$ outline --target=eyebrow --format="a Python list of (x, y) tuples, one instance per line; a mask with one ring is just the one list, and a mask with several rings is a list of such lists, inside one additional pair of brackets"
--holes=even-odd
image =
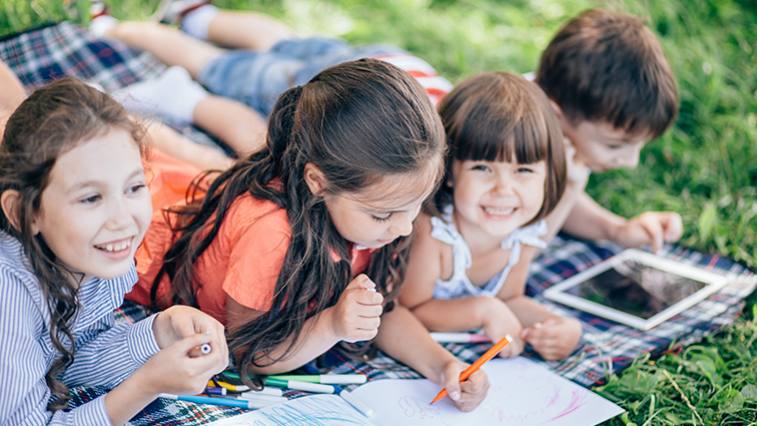
[[(65, 192), (69, 193), (69, 194), (87, 187), (92, 186), (98, 186), (102, 181), (90, 180), (86, 181), (75, 184)], [(128, 181), (139, 175), (143, 173), (143, 169), (140, 168), (135, 170), (130, 174), (126, 180)]]

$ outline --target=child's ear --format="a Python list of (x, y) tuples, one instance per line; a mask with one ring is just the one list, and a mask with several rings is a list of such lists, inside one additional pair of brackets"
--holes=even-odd
[(0, 196), (0, 206), (2, 209), (3, 213), (10, 223), (17, 231), (20, 230), (19, 210), (20, 194), (17, 190), (5, 190)]
[(320, 196), (326, 187), (326, 179), (323, 173), (317, 166), (312, 163), (307, 163), (304, 167), (304, 179), (312, 194), (316, 196)]
[(549, 100), (549, 103), (551, 107), (553, 112), (561, 123), (564, 119), (564, 115), (562, 110), (558, 104), (551, 100)]

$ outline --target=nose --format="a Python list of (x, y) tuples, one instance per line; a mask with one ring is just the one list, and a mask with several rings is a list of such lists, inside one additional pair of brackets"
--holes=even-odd
[(500, 195), (510, 195), (512, 192), (512, 183), (509, 177), (505, 175), (498, 177), (495, 183), (493, 190), (494, 193)]
[(116, 230), (125, 228), (131, 224), (132, 218), (130, 211), (124, 199), (116, 198), (110, 201), (108, 208), (108, 216), (106, 226), (110, 229)]
[(403, 216), (407, 216), (402, 218), (396, 222), (392, 225), (391, 230), (392, 234), (404, 237), (410, 235), (412, 231), (413, 227), (413, 223), (412, 218), (408, 215), (401, 215)]

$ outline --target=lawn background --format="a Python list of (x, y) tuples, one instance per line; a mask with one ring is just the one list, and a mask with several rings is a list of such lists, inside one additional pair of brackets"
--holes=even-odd
[[(561, 23), (586, 8), (600, 6), (631, 12), (645, 18), (660, 39), (678, 81), (681, 99), (679, 117), (674, 127), (643, 150), (639, 168), (593, 175), (587, 191), (606, 207), (628, 217), (650, 209), (676, 210), (684, 217), (685, 231), (681, 244), (730, 257), (755, 270), (757, 264), (757, 72), (755, 47), (757, 38), (757, 4), (751, 0), (612, 1), (568, 0), (465, 0), (338, 0), (326, 2), (307, 0), (220, 0), (213, 2), (221, 7), (262, 11), (283, 19), (303, 34), (324, 34), (343, 37), (355, 43), (383, 42), (398, 45), (422, 57), (454, 82), (474, 73), (487, 70), (532, 71), (536, 66), (540, 52)], [(685, 349), (675, 348), (658, 360), (638, 359), (632, 367), (597, 390), (629, 411), (609, 424), (757, 424), (757, 350), (754, 293), (748, 303), (744, 318), (715, 337)], [(68, 18), (86, 22), (87, 0), (67, 6), (56, 0), (1, 0), (0, 5), (0, 37), (44, 22)], [(155, 10), (158, 0), (111, 0), (112, 15), (124, 19), (145, 19)]]

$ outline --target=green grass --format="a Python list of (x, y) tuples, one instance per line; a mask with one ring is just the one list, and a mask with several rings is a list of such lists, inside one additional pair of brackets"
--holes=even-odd
[[(679, 83), (682, 109), (675, 127), (644, 149), (639, 169), (592, 176), (589, 191), (600, 203), (627, 217), (652, 209), (676, 210), (683, 216), (686, 230), (681, 243), (703, 251), (720, 253), (753, 268), (757, 267), (757, 76), (754, 41), (757, 37), (757, 10), (751, 0), (708, 0), (646, 1), (615, 0), (612, 7), (644, 16), (659, 36)], [(384, 42), (402, 46), (427, 60), (454, 82), (474, 72), (499, 69), (520, 72), (534, 70), (541, 50), (564, 19), (599, 3), (591, 0), (464, 0), (336, 0), (329, 2), (310, 0), (271, 1), (218, 0), (214, 3), (224, 7), (263, 11), (281, 18), (302, 32), (340, 36), (354, 42)], [(748, 303), (747, 317), (707, 341), (653, 361), (642, 357), (620, 376), (611, 376), (607, 384), (597, 390), (629, 411), (609, 424), (755, 424), (757, 405), (754, 294)], [(48, 20), (62, 19), (67, 13), (58, 0), (5, 0), (0, 3), (0, 36)], [(111, 0), (114, 16), (138, 19), (150, 16), (157, 0)], [(84, 0), (77, 8), (85, 10)]]

